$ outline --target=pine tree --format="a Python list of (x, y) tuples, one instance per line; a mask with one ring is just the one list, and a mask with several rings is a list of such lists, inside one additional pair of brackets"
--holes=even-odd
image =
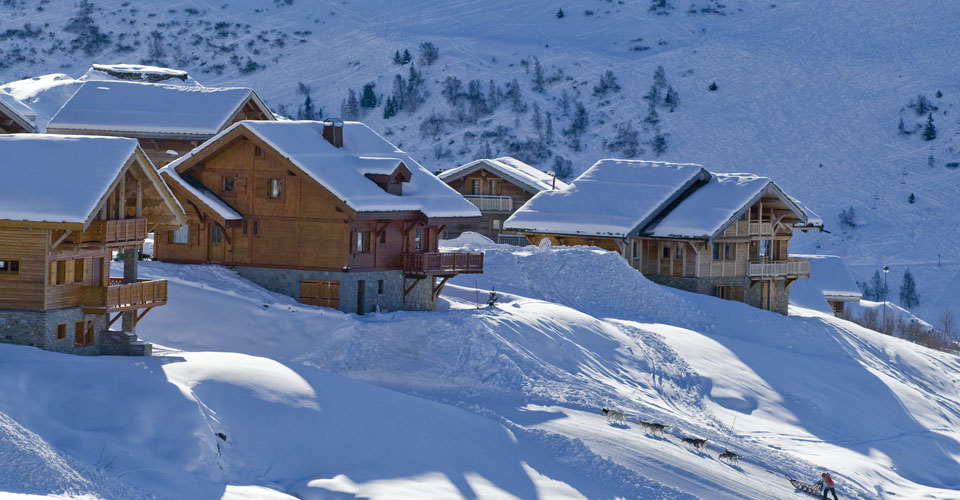
[(643, 97), (648, 103), (651, 107), (660, 104), (661, 100), (661, 96), (659, 87), (655, 84), (651, 86), (649, 91)]
[(410, 54), (409, 50), (405, 49), (402, 55), (401, 62), (401, 64), (406, 64), (411, 62), (412, 58), (411, 54)]
[(868, 300), (877, 301), (885, 300), (886, 290), (883, 277), (878, 269), (870, 280), (867, 286), (864, 294)]
[(396, 101), (392, 96), (388, 96), (386, 100), (384, 105), (383, 116), (384, 119), (389, 119), (396, 115), (398, 111), (398, 106)]
[(420, 64), (429, 66), (434, 64), (439, 59), (439, 50), (432, 42), (424, 42), (419, 45), (420, 56), (419, 59)]
[(374, 81), (364, 84), (361, 92), (361, 96), (359, 101), (359, 105), (361, 109), (367, 110), (375, 108), (377, 105), (377, 97), (374, 91), (375, 85)]
[(912, 192), (908, 197), (908, 201), (910, 204), (914, 204), (916, 200), (915, 196)]
[(937, 99), (942, 98), (943, 95), (941, 91), (939, 90), (938, 90), (935, 95)]
[(558, 105), (561, 116), (569, 116), (570, 108), (570, 99), (566, 89), (564, 89), (559, 100)]
[(531, 124), (538, 135), (540, 141), (543, 142), (544, 140), (543, 127), (543, 121), (540, 109), (538, 103), (534, 102), (532, 115), (531, 120)]
[(487, 301), (487, 306), (490, 307), (494, 307), (496, 303), (499, 299), (499, 296), (495, 290), (495, 288), (492, 288), (489, 294)]
[(659, 115), (656, 110), (656, 106), (651, 103), (648, 107), (648, 114), (644, 119), (644, 123), (651, 127), (655, 128), (660, 124)]
[(542, 67), (538, 59), (535, 60), (534, 68), (533, 85), (532, 90), (539, 93), (544, 93), (544, 79)]
[(546, 120), (544, 136), (544, 140), (547, 145), (552, 144), (554, 140), (554, 136), (553, 123), (552, 116), (550, 112), (546, 112)]
[(360, 112), (359, 104), (356, 93), (353, 89), (348, 89), (348, 97), (342, 101), (340, 109), (342, 119), (347, 120), (358, 120)]
[(400, 65), (404, 64), (403, 61), (402, 57), (399, 51), (400, 50), (396, 50), (392, 60), (395, 65)]
[(718, 88), (716, 82), (712, 82), (710, 86), (707, 88), (711, 91), (716, 91)]
[(562, 9), (560, 9), (556, 14), (556, 16), (558, 19), (562, 19), (565, 15)]
[(487, 102), (489, 107), (491, 111), (495, 110), (499, 105), (501, 101), (503, 96), (503, 92), (495, 82), (491, 79), (488, 85)]
[(898, 134), (903, 135), (910, 135), (910, 132), (906, 130), (904, 121), (902, 115), (899, 120), (898, 127)]
[(658, 128), (654, 137), (650, 142), (650, 146), (653, 151), (658, 157), (667, 151), (667, 145), (666, 134), (662, 134)]
[(929, 168), (934, 168), (935, 166), (935, 161), (934, 157), (931, 152), (931, 154), (928, 156), (927, 163)]
[(930, 113), (925, 127), (922, 134), (922, 139), (925, 141), (931, 141), (936, 139), (936, 129), (933, 122), (932, 113)]
[(318, 112), (315, 108), (310, 95), (307, 95), (301, 108), (298, 113), (298, 119), (305, 120), (314, 120), (318, 119), (322, 111)]
[(653, 85), (661, 90), (667, 88), (667, 82), (665, 72), (665, 70), (662, 65), (658, 65), (657, 69), (655, 71), (653, 79), (654, 81)]
[(679, 105), (679, 97), (677, 93), (672, 86), (668, 86), (664, 99), (664, 105), (668, 107), (670, 113), (674, 112)]
[(394, 115), (399, 111), (404, 109), (404, 105), (407, 85), (406, 80), (399, 74), (397, 74), (394, 80), (391, 95), (395, 109)]
[(908, 268), (904, 273), (903, 280), (900, 290), (900, 303), (908, 309), (912, 309), (920, 304), (920, 297), (917, 291), (915, 281)]

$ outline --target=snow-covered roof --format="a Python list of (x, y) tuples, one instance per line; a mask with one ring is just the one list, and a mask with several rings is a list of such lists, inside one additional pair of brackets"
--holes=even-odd
[[(418, 211), (431, 218), (480, 217), (479, 210), (454, 190), (441, 181), (412, 158), (361, 122), (343, 122), (343, 148), (337, 148), (321, 135), (325, 124), (315, 121), (243, 121), (235, 124), (184, 156), (165, 166), (161, 171), (173, 170), (191, 159), (220, 138), (240, 127), (255, 135), (357, 212), (379, 212)], [(411, 173), (411, 180), (403, 184), (401, 196), (388, 193), (364, 175), (372, 173), (390, 173), (402, 162)]]
[(55, 73), (4, 83), (0, 89), (8, 93), (22, 103), (30, 107), (35, 116), (32, 120), (37, 132), (45, 132), (48, 121), (76, 91), (84, 83), (65, 74)]
[(790, 303), (798, 306), (828, 312), (832, 312), (826, 300), (857, 301), (861, 299), (861, 291), (841, 258), (837, 256), (825, 255), (817, 255), (791, 254), (790, 257), (810, 259), (810, 278), (798, 280), (790, 286)]
[(701, 165), (635, 160), (604, 159), (597, 162), (563, 190), (541, 191), (504, 222), (504, 229), (511, 231), (624, 238), (644, 227), (665, 208), (697, 181), (706, 181), (710, 174)]
[(164, 167), (159, 170), (164, 180), (170, 184), (178, 186), (197, 198), (225, 220), (242, 220), (243, 216), (224, 201), (208, 189), (190, 182), (179, 175), (175, 170)]
[[(716, 237), (733, 221), (765, 194), (772, 194), (780, 198), (789, 205), (793, 200), (785, 195), (775, 183), (768, 178), (744, 173), (713, 173), (707, 183), (698, 187), (662, 217), (642, 231), (644, 235), (663, 238), (679, 238), (712, 239)], [(801, 219), (807, 215), (798, 207), (793, 207)]]
[(174, 85), (110, 81), (89, 81), (84, 83), (47, 124), (47, 130), (64, 133), (77, 131), (125, 134), (136, 137), (171, 137), (189, 139), (206, 139), (224, 129), (250, 99), (270, 118), (274, 117), (251, 88), (209, 88)]
[(35, 134), (0, 135), (0, 170), (3, 180), (0, 184), (0, 220), (66, 223), (85, 223), (138, 147), (137, 140), (125, 138)]
[(139, 81), (149, 83), (156, 83), (161, 82), (179, 85), (186, 83), (193, 85), (198, 85), (195, 80), (190, 79), (186, 71), (154, 66), (130, 64), (92, 64), (91, 68), (79, 79), (84, 80), (116, 80)]
[(544, 190), (552, 190), (555, 182), (557, 190), (564, 189), (568, 186), (565, 182), (556, 179), (551, 175), (512, 157), (502, 157), (494, 159), (478, 159), (457, 167), (442, 172), (437, 176), (446, 182), (463, 177), (481, 168), (489, 170), (534, 194)]
[(18, 123), (23, 127), (29, 131), (34, 130), (34, 121), (36, 117), (36, 113), (28, 106), (3, 89), (0, 89), (0, 111)]

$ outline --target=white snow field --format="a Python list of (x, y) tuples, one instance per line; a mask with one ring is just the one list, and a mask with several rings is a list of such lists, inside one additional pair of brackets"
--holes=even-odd
[[(958, 498), (960, 482), (960, 359), (876, 333), (814, 310), (793, 308), (789, 318), (740, 304), (665, 288), (649, 282), (614, 254), (589, 247), (551, 248), (498, 246), (467, 235), (452, 244), (486, 249), (485, 275), (456, 277), (445, 289), (437, 312), (395, 312), (357, 316), (305, 305), (256, 287), (226, 268), (143, 262), (141, 275), (170, 280), (170, 303), (147, 316), (137, 331), (141, 337), (164, 346), (154, 358), (77, 357), (0, 344), (0, 450), (6, 462), (23, 465), (0, 479), (1, 490), (27, 494), (84, 494), (99, 498), (348, 498), (630, 498), (779, 499), (799, 496), (784, 475), (813, 481), (822, 469), (833, 472), (841, 498)], [(663, 436), (644, 434), (636, 418), (670, 425)], [(600, 413), (601, 406), (626, 412), (627, 424), (610, 424)], [(708, 438), (706, 451), (690, 450), (680, 437)], [(723, 464), (716, 456), (726, 448), (742, 456), (739, 465)], [(485, 305), (494, 287), (499, 297), (494, 308)]]

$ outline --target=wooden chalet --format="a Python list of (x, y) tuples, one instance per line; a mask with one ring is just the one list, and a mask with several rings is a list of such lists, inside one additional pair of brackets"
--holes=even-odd
[(618, 252), (633, 266), (653, 281), (686, 290), (744, 302), (762, 308), (786, 314), (789, 300), (789, 287), (796, 279), (810, 275), (810, 260), (789, 256), (789, 242), (795, 230), (822, 229), (822, 220), (786, 194), (770, 179), (749, 174), (713, 174), (699, 165), (627, 160), (601, 160), (574, 181), (566, 190), (541, 192), (506, 221), (505, 230), (523, 233), (535, 245), (546, 239), (561, 245), (591, 245)]
[[(179, 228), (185, 221), (183, 210), (134, 139), (36, 134), (0, 135), (0, 154), (5, 160), (0, 168), (5, 182), (0, 183), (0, 342), (30, 345), (56, 351), (83, 354), (121, 354), (150, 355), (151, 345), (137, 340), (135, 326), (152, 308), (166, 304), (166, 281), (141, 279), (137, 275), (137, 254), (148, 232)], [(123, 277), (109, 276), (113, 252), (120, 252), (124, 258)]]
[(466, 231), (477, 232), (499, 243), (527, 244), (527, 240), (523, 235), (503, 234), (503, 222), (521, 206), (540, 191), (567, 188), (566, 183), (558, 180), (553, 176), (512, 157), (502, 157), (494, 159), (479, 159), (441, 173), (437, 176), (481, 210), (482, 218), (474, 221), (447, 225), (445, 238), (453, 238)]
[(125, 82), (127, 81), (85, 81), (49, 122), (46, 131), (56, 134), (76, 134), (129, 137), (137, 139), (142, 149), (158, 168), (193, 149), (234, 123), (244, 120), (275, 120), (274, 116), (253, 90), (246, 88), (213, 88), (177, 85)]
[(35, 131), (35, 113), (27, 106), (0, 88), (0, 134), (27, 133), (31, 133)]
[(482, 253), (439, 253), (437, 239), (447, 225), (479, 217), (480, 211), (411, 158), (360, 122), (320, 121), (244, 121), (231, 126), (189, 154), (160, 170), (187, 211), (188, 223), (185, 228), (155, 235), (155, 259), (185, 263), (216, 263), (234, 267), (243, 276), (268, 289), (295, 297), (302, 302), (356, 313), (400, 309), (427, 310), (435, 308), (435, 301), (446, 280), (459, 273), (482, 273)]

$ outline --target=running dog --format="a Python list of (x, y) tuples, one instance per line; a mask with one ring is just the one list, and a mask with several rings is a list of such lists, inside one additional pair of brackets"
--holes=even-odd
[(718, 457), (720, 460), (725, 461), (733, 465), (737, 465), (739, 462), (740, 455), (737, 454), (725, 449)]
[(624, 413), (619, 411), (605, 408), (602, 408), (602, 413), (607, 416), (608, 422), (620, 424), (626, 424), (626, 417)]
[(703, 450), (708, 439), (695, 438), (691, 438), (685, 437), (681, 439), (684, 444), (698, 450)]
[(644, 432), (648, 432), (654, 434), (658, 434), (663, 435), (665, 430), (669, 425), (660, 424), (658, 423), (645, 421), (641, 419), (637, 419), (637, 423), (643, 428)]

